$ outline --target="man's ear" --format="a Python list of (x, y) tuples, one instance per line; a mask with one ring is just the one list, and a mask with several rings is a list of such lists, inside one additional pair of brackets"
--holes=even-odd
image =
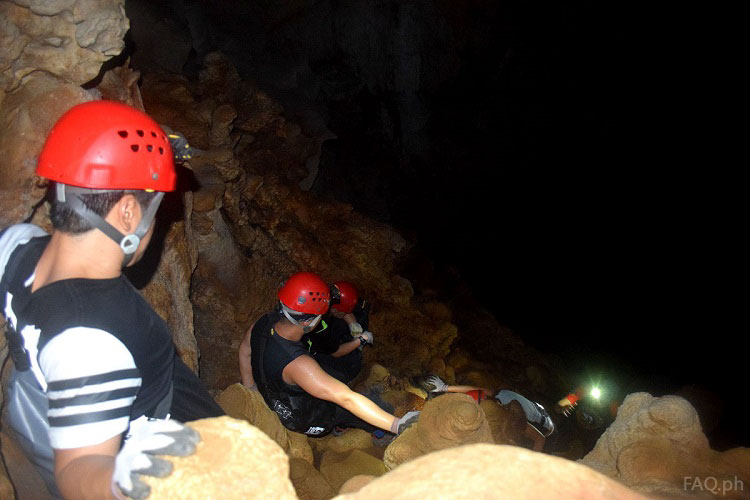
[(135, 229), (140, 221), (141, 213), (140, 206), (134, 195), (128, 193), (123, 195), (121, 199), (117, 202), (110, 213), (115, 219), (113, 222), (126, 234), (132, 233)]

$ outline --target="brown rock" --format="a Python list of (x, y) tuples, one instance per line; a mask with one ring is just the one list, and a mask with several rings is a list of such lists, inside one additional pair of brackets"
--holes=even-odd
[[(158, 259), (155, 272), (152, 277), (142, 289), (142, 293), (154, 309), (169, 325), (177, 351), (181, 358), (193, 371), (198, 372), (199, 348), (194, 334), (193, 319), (193, 308), (190, 301), (188, 284), (196, 265), (197, 257), (196, 250), (186, 236), (185, 223), (180, 221), (167, 226), (166, 234), (163, 233), (164, 224), (158, 225), (153, 239), (143, 263), (137, 267), (142, 270), (150, 259)], [(163, 212), (156, 217), (163, 218), (168, 210), (168, 201), (163, 208)]]
[(373, 388), (382, 388), (387, 386), (390, 374), (386, 368), (379, 364), (374, 364), (370, 366), (368, 375), (363, 384), (364, 387), (368, 389)]
[(506, 444), (519, 445), (524, 440), (523, 436), (527, 423), (526, 417), (521, 406), (518, 402), (514, 401), (507, 405), (500, 405), (494, 398), (480, 401), (480, 406), (485, 415), (492, 434), (493, 439), (496, 444)]
[(237, 113), (233, 106), (226, 104), (222, 104), (213, 111), (212, 117), (212, 121), (209, 140), (209, 144), (212, 149), (221, 149), (219, 148), (230, 149), (232, 146), (232, 141), (230, 137), (230, 133), (232, 128), (232, 122), (236, 119)]
[(358, 475), (351, 478), (345, 482), (342, 486), (339, 491), (339, 495), (345, 495), (350, 493), (354, 493), (358, 491), (365, 486), (373, 481), (377, 476), (365, 475)]
[(446, 368), (446, 365), (444, 359), (439, 357), (435, 357), (430, 360), (428, 364), (427, 369), (429, 373), (436, 374), (439, 376), (444, 376)]
[(485, 388), (492, 391), (501, 386), (501, 380), (499, 375), (486, 370), (472, 370), (462, 373), (458, 378), (461, 384)]
[(364, 486), (356, 492), (337, 496), (337, 500), (381, 500), (385, 498), (393, 500), (435, 498), (487, 499), (494, 498), (543, 499), (550, 498), (581, 499), (640, 500), (646, 497), (589, 468), (573, 462), (516, 447), (486, 444), (474, 444), (435, 452), (406, 463)]
[(288, 457), (278, 445), (258, 429), (243, 421), (224, 416), (191, 422), (187, 424), (201, 434), (201, 440), (194, 454), (187, 457), (163, 457), (174, 463), (174, 469), (170, 476), (162, 479), (142, 475), (145, 482), (151, 486), (151, 498), (187, 499), (202, 498), (240, 499), (261, 497), (266, 498), (297, 499), (289, 474)]
[(317, 445), (319, 442), (323, 445), (319, 449), (326, 451), (330, 451), (338, 453), (343, 453), (355, 449), (366, 451), (374, 447), (371, 433), (360, 429), (348, 429), (339, 436), (335, 436), (331, 434), (323, 438), (313, 440)]
[[(739, 448), (722, 453), (711, 450), (708, 441), (702, 431), (696, 411), (685, 399), (675, 396), (654, 397), (646, 393), (635, 393), (628, 396), (620, 407), (616, 419), (601, 437), (592, 451), (579, 461), (639, 491), (668, 496), (703, 495), (704, 489), (691, 489), (686, 493), (686, 477), (693, 485), (696, 479), (714, 478), (719, 483), (738, 479), (744, 483), (750, 482), (750, 449)], [(730, 496), (738, 493), (736, 489), (728, 492)]]
[(387, 470), (382, 460), (380, 460), (361, 450), (352, 450), (344, 453), (338, 453), (330, 451), (325, 453), (321, 460), (320, 471), (334, 489), (337, 492), (347, 480), (358, 475), (366, 475), (379, 476), (384, 474)]
[(434, 451), (474, 443), (494, 443), (486, 417), (478, 404), (469, 395), (449, 393), (428, 401), (425, 405), (416, 424), (408, 428), (385, 449), (384, 461), (388, 469), (392, 469), (410, 460)]
[(5, 498), (15, 498), (15, 493), (12, 485), (3, 464), (0, 469), (0, 497)]
[(326, 480), (324, 476), (307, 461), (296, 458), (290, 458), (290, 476), (298, 497), (302, 500), (326, 500), (335, 496), (335, 491)]
[(425, 404), (425, 398), (421, 397), (413, 392), (397, 390), (388, 390), (383, 392), (381, 396), (383, 400), (394, 407), (393, 415), (402, 416), (410, 411), (421, 411)]
[(124, 36), (130, 25), (123, 8), (124, 0), (105, 0), (94, 2), (79, 0), (62, 2), (0, 2), (0, 17), (3, 21), (0, 33), (0, 58), (3, 62), (0, 73), (0, 88), (7, 92), (13, 91), (21, 85), (25, 77), (32, 73), (41, 71), (57, 76), (63, 80), (79, 86), (95, 78), (103, 62), (120, 53), (124, 46)]
[(144, 108), (138, 84), (140, 77), (140, 73), (130, 68), (128, 59), (123, 65), (107, 71), (103, 76), (101, 82), (97, 85), (96, 89), (101, 93), (102, 99), (123, 102), (144, 112)]
[(25, 220), (32, 214), (32, 210), (46, 194), (46, 187), (40, 185), (34, 174), (38, 155), (49, 131), (60, 116), (72, 106), (92, 99), (91, 94), (75, 85), (65, 83), (58, 78), (40, 72), (30, 76), (22, 87), (12, 93), (7, 95), (0, 109), (0, 153), (3, 157), (0, 172), (0, 228)]
[(276, 413), (269, 409), (259, 392), (255, 390), (249, 390), (241, 384), (237, 383), (230, 386), (216, 397), (217, 402), (228, 415), (234, 418), (241, 419), (249, 422), (262, 431), (279, 445), (291, 458), (298, 458), (312, 464), (313, 460), (312, 450), (305, 435), (290, 431), (281, 424)]
[[(3, 463), (0, 463), (0, 498), (5, 499), (17, 498), (22, 499), (47, 500), (52, 498), (45, 484), (36, 467), (29, 461), (6, 425), (0, 431), (0, 441)], [(7, 466), (7, 477), (2, 472)]]
[(180, 75), (157, 73), (159, 74), (143, 74), (140, 90), (145, 109), (159, 123), (169, 126), (172, 130), (181, 132), (185, 136), (192, 147), (203, 149), (208, 149), (212, 108), (206, 110), (202, 109), (201, 104), (194, 99), (191, 88), (191, 83), (185, 78)]
[(472, 361), (469, 356), (465, 353), (459, 350), (454, 350), (451, 354), (446, 361), (447, 366), (448, 366), (458, 373), (464, 371), (467, 367), (471, 366)]

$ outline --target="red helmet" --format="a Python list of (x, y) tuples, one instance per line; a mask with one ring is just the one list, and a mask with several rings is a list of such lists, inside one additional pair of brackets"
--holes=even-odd
[(296, 312), (308, 314), (319, 315), (325, 314), (328, 309), (330, 301), (330, 294), (328, 285), (316, 274), (308, 272), (301, 272), (293, 275), (287, 280), (278, 292), (278, 297), (283, 305)]
[(333, 304), (333, 305), (337, 311), (344, 313), (351, 313), (353, 310), (358, 300), (358, 294), (356, 288), (350, 282), (342, 281), (333, 282), (333, 298), (339, 300)]
[(119, 102), (98, 100), (82, 103), (71, 108), (56, 122), (49, 134), (38, 161), (37, 175), (63, 184), (94, 189), (169, 191), (175, 190), (176, 178), (171, 147), (167, 137), (158, 124), (144, 113)]

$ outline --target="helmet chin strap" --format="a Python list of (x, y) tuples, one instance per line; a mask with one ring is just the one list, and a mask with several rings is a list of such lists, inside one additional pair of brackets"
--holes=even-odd
[(132, 260), (141, 240), (148, 231), (164, 196), (164, 192), (158, 192), (143, 211), (141, 220), (132, 234), (124, 235), (100, 216), (86, 207), (79, 195), (111, 192), (116, 190), (100, 190), (83, 188), (57, 183), (56, 188), (57, 200), (68, 205), (75, 213), (84, 219), (97, 229), (101, 231), (120, 246), (124, 254), (122, 267), (127, 266)]
[[(308, 333), (312, 331), (317, 325), (322, 317), (322, 315), (318, 315), (314, 317), (314, 321), (309, 325), (305, 326), (300, 324), (301, 322), (293, 317), (292, 314), (298, 314), (297, 312), (287, 307), (286, 305), (282, 304), (282, 312), (285, 317), (296, 326), (300, 326), (303, 330), (303, 333)], [(306, 319), (301, 321), (307, 321)]]

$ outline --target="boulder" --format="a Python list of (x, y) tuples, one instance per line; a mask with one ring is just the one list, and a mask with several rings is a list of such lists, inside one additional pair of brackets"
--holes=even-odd
[(163, 456), (174, 465), (173, 472), (165, 478), (141, 476), (151, 488), (151, 499), (161, 499), (227, 498), (231, 499), (258, 498), (297, 499), (290, 477), (288, 457), (280, 447), (260, 430), (244, 421), (225, 416), (189, 422), (189, 426), (199, 432), (201, 439), (194, 454), (186, 457)]
[(527, 422), (526, 417), (521, 406), (516, 400), (507, 405), (501, 405), (494, 398), (481, 401), (479, 405), (484, 413), (490, 428), (493, 439), (496, 444), (503, 444), (520, 445), (523, 441), (523, 437)]
[(321, 459), (320, 470), (323, 475), (331, 486), (338, 491), (345, 482), (354, 476), (361, 475), (380, 476), (386, 473), (387, 469), (382, 461), (361, 450), (351, 450), (347, 452), (339, 453), (330, 451), (325, 453)]
[(491, 431), (484, 413), (479, 406), (470, 396), (463, 394), (448, 393), (427, 402), (416, 423), (401, 433), (385, 450), (384, 461), (387, 468), (392, 469), (406, 462), (435, 451), (467, 444), (482, 443), (494, 443)]
[(724, 492), (727, 496), (747, 495), (750, 490), (738, 491), (737, 484), (750, 485), (750, 448), (738, 448), (724, 452), (718, 452), (711, 449), (701, 427), (698, 414), (688, 401), (678, 396), (655, 397), (646, 393), (635, 393), (626, 397), (619, 409), (616, 419), (600, 438), (593, 449), (580, 462), (641, 492), (666, 496), (700, 496), (706, 493), (705, 483), (728, 484), (736, 486)]
[(642, 500), (648, 498), (581, 464), (512, 446), (487, 444), (473, 444), (438, 451), (417, 458), (368, 483), (355, 492), (339, 495), (336, 500), (396, 500), (434, 498), (453, 498), (460, 499), (499, 498), (541, 499), (552, 498), (577, 499)]
[(240, 383), (232, 385), (218, 395), (217, 402), (228, 415), (235, 418), (247, 421), (257, 427), (280, 446), (292, 458), (298, 458), (312, 464), (313, 460), (312, 450), (305, 435), (288, 430), (280, 422), (277, 415), (267, 406), (259, 391), (248, 389)]
[(304, 460), (297, 458), (290, 458), (290, 477), (298, 496), (302, 500), (326, 500), (335, 496), (336, 492), (327, 481), (321, 472), (314, 468), (313, 465)]

